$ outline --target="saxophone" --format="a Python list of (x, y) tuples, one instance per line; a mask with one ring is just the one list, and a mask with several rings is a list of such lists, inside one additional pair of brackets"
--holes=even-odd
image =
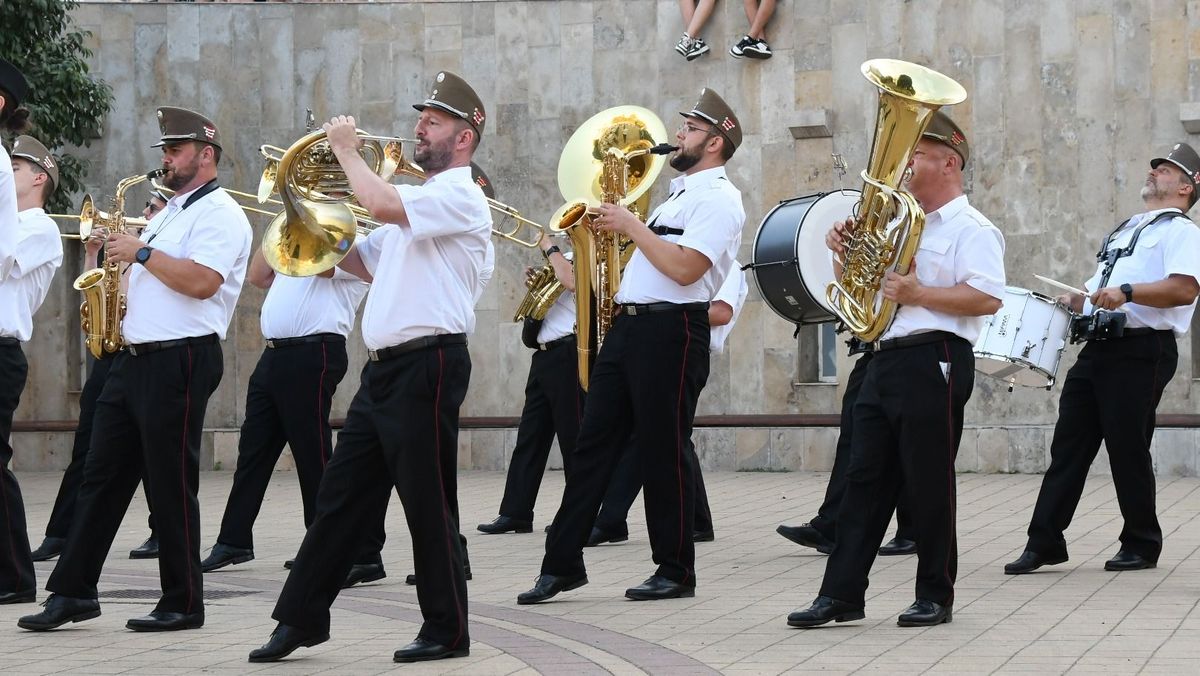
[[(100, 358), (103, 354), (116, 352), (124, 346), (121, 324), (127, 308), (126, 294), (120, 290), (121, 272), (120, 263), (106, 258), (102, 266), (85, 271), (73, 282), (73, 288), (83, 294), (83, 302), (80, 307), (81, 326), (86, 337), (85, 343), (89, 352), (96, 358)], [(81, 225), (86, 222), (90, 229), (105, 227), (115, 233), (126, 233), (129, 219), (124, 216), (124, 196), (128, 189), (134, 185), (163, 175), (166, 171), (159, 169), (148, 173), (127, 177), (117, 184), (111, 204), (111, 211), (107, 213), (96, 209), (90, 195), (85, 195), (81, 211)]]

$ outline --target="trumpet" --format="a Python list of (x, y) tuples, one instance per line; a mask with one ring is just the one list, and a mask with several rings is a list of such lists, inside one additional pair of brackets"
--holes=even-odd
[[(92, 198), (89, 194), (84, 197), (79, 214), (46, 214), (52, 218), (61, 218), (79, 220), (79, 233), (60, 233), (60, 237), (64, 239), (76, 240), (85, 243), (91, 238), (95, 223), (110, 223), (114, 221), (113, 215), (96, 208)], [(128, 217), (123, 219), (126, 228), (139, 229), (144, 229), (148, 223), (147, 219), (134, 217)]]

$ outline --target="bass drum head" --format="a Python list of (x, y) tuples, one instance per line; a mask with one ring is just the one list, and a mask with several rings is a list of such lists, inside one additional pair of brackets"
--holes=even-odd
[(834, 281), (832, 253), (825, 245), (825, 235), (834, 223), (850, 217), (861, 195), (857, 190), (844, 190), (831, 193), (822, 193), (785, 200), (769, 212), (761, 224), (755, 237), (752, 259), (752, 275), (763, 299), (774, 312), (786, 320), (798, 324), (828, 323), (837, 319), (826, 297), (826, 287)]

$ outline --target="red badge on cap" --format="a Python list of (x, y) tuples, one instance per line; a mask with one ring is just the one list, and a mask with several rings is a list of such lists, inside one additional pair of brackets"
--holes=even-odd
[(958, 145), (964, 142), (965, 140), (964, 136), (957, 131), (953, 131), (949, 139), (952, 145)]
[(215, 137), (216, 129), (212, 127), (205, 125), (204, 128), (205, 137), (211, 140)]
[(729, 131), (736, 127), (736, 125), (732, 119), (728, 117), (725, 117), (719, 126), (725, 131)]
[(482, 188), (487, 186), (488, 182), (482, 177), (477, 177), (476, 180), (477, 185), (478, 185)]
[(1192, 176), (1192, 181), (1195, 183), (1200, 183), (1200, 171), (1196, 171)]
[(478, 125), (482, 124), (484, 122), (485, 116), (482, 111), (475, 107), (472, 118), (475, 124)]

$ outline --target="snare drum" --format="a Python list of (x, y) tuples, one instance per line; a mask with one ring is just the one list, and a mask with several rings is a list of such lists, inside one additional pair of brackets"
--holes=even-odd
[(785, 200), (769, 212), (758, 229), (755, 239), (751, 265), (752, 275), (763, 299), (772, 310), (786, 320), (798, 324), (833, 322), (836, 318), (826, 296), (826, 287), (834, 281), (832, 254), (825, 244), (825, 235), (834, 224), (851, 216), (861, 194), (856, 189), (822, 193)]
[(988, 318), (974, 349), (977, 370), (984, 374), (1007, 382), (1011, 390), (1013, 385), (1049, 388), (1053, 386), (1063, 350), (1066, 345), (1071, 316), (1069, 310), (1053, 298), (1018, 287), (1006, 287), (1002, 308), (994, 315)]

